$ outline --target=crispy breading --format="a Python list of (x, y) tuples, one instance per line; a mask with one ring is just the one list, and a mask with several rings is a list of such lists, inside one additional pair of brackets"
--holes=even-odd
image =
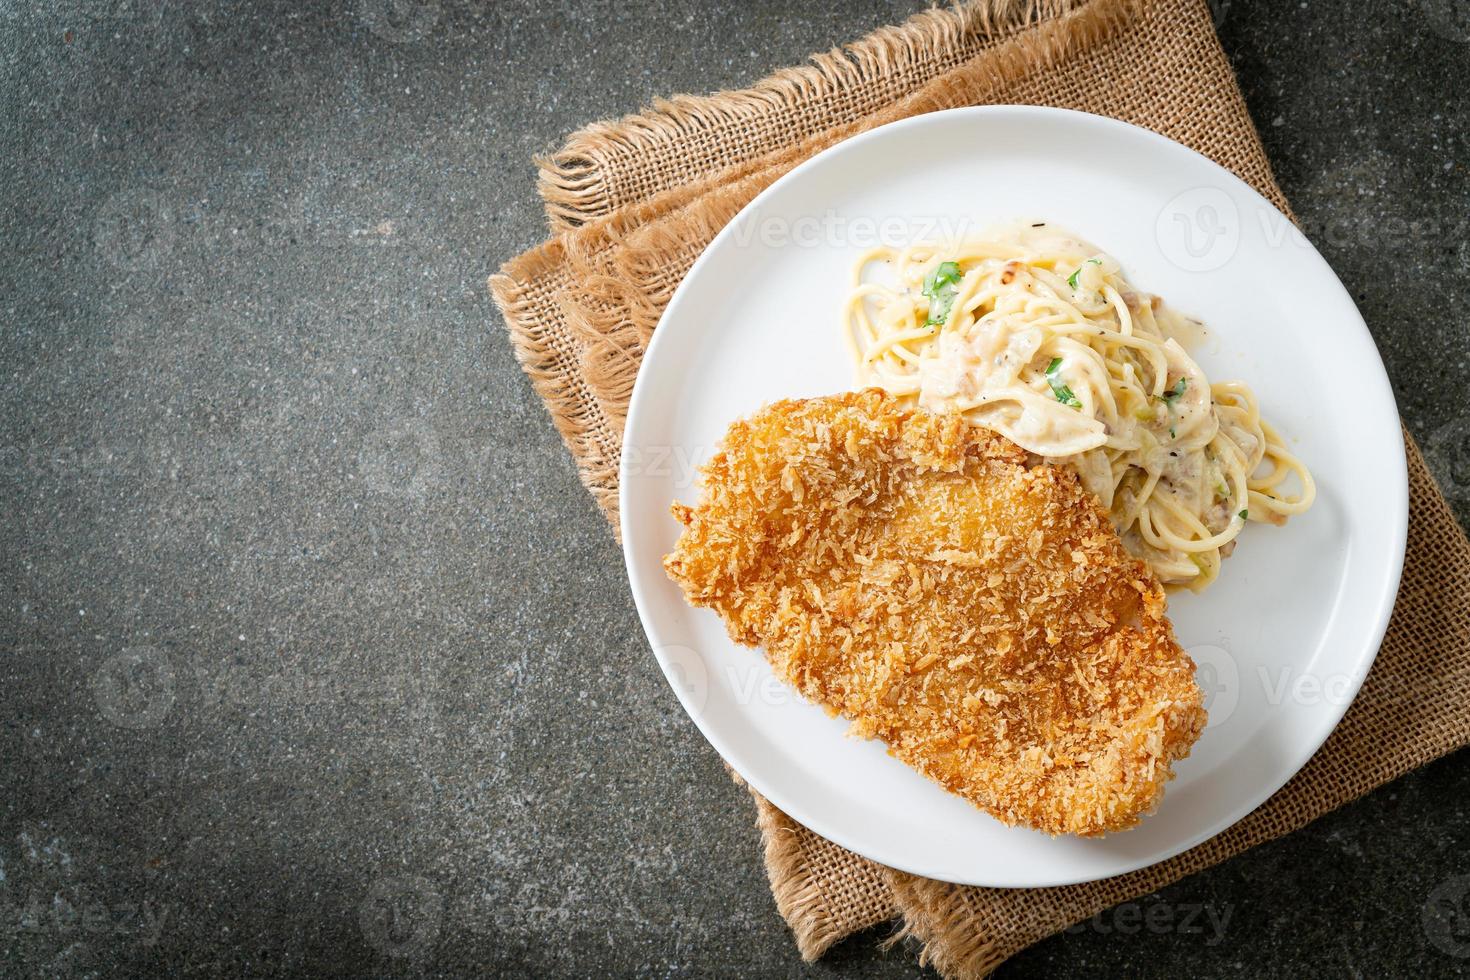
[(1207, 720), (1192, 662), (1173, 637), (1163, 590), (1142, 563), (1127, 554), (1100, 506), (1068, 469), (1035, 464), (1010, 441), (955, 416), (906, 409), (874, 388), (865, 392), (774, 404), (729, 429), (721, 449), (703, 470), (704, 498), (696, 508), (673, 505), (685, 532), (663, 564), (693, 605), (715, 609), (737, 643), (763, 647), (773, 669), (805, 697), (852, 721), (851, 733), (885, 741), (891, 754), (1003, 821), (1056, 834), (1096, 835), (1129, 828), (1159, 803), (1174, 760), (1187, 755)]

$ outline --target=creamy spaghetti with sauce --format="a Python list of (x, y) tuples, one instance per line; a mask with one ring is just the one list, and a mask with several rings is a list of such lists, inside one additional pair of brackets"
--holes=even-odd
[(1215, 579), (1247, 520), (1278, 524), (1310, 507), (1316, 493), (1311, 475), (1263, 418), (1249, 386), (1233, 381), (1211, 383), (1181, 343), (1198, 336), (1203, 328), (1127, 282), (1113, 258), (1051, 224), (1013, 226), (955, 244), (873, 249), (859, 260), (845, 314), (845, 330), (858, 364), (859, 380), (934, 410), (956, 410), (1049, 462), (1068, 465), (1103, 503), (1128, 550), (1146, 562), (1164, 584), (1201, 590)]

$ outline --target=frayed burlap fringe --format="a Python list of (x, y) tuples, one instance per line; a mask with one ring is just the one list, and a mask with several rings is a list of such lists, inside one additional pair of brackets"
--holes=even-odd
[[(617, 464), (627, 403), (643, 352), (674, 289), (707, 241), (765, 186), (814, 153), (859, 131), (906, 116), (958, 105), (1005, 102), (1057, 105), (1114, 116), (1155, 130), (1215, 158), (1286, 210), (1202, 0), (1100, 0), (1046, 3), (987, 0), (956, 10), (933, 11), (739, 93), (672, 100), (638, 117), (583, 129), (542, 175), (553, 226), (577, 228), (509, 263), (490, 281), (523, 366), (577, 460), (581, 476), (617, 531)], [(1314, 759), (1269, 802), (1214, 840), (1152, 868), (1089, 885), (1020, 891), (968, 888), (920, 879), (874, 865), (808, 831), (754, 793), (773, 893), (804, 957), (814, 958), (845, 935), (901, 915), (899, 934), (921, 943), (923, 958), (946, 976), (982, 976), (1025, 945), (1302, 825), (1470, 739), (1470, 548), (1410, 440), (1411, 523), (1403, 587), (1378, 661), (1345, 720)]]
[(856, 121), (912, 92), (920, 85), (1015, 33), (1078, 8), (1086, 0), (995, 0), (920, 13), (900, 26), (883, 28), (844, 48), (813, 55), (809, 64), (779, 71), (748, 89), (707, 96), (680, 95), (656, 102), (649, 110), (612, 122), (597, 122), (573, 134), (559, 151), (541, 161), (538, 183), (553, 231), (567, 230), (631, 204), (641, 203), (666, 190), (702, 180), (732, 165), (758, 158), (776, 142), (789, 143), (793, 131), (820, 132)]

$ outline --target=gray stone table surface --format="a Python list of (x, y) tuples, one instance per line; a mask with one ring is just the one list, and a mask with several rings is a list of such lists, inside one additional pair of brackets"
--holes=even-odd
[[(483, 281), (501, 262), (544, 237), (530, 158), (583, 122), (632, 110), (658, 94), (733, 86), (918, 9), (913, 0), (705, 5), (684, 0), (625, 5), (598, 0), (367, 0), (355, 5), (234, 0), (0, 0), (0, 901), (0, 975), (227, 974), (715, 974), (900, 976), (920, 973), (911, 948), (877, 951), (880, 931), (846, 942), (818, 965), (802, 965), (766, 889), (749, 802), (681, 711), (644, 646), (617, 550), (515, 361)], [(1463, 0), (1219, 3), (1219, 29), (1285, 190), (1370, 323), (1410, 430), (1422, 441), (1462, 520), (1470, 516), (1470, 144), (1470, 14)], [(1309, 827), (1016, 956), (1002, 976), (1456, 972), (1469, 965), (1470, 755), (1432, 764)]]

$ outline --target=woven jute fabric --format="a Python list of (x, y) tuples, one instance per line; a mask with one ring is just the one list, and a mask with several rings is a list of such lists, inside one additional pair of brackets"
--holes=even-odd
[[(580, 475), (617, 533), (617, 467), (626, 408), (643, 352), (674, 289), (707, 242), (759, 191), (812, 154), (860, 131), (923, 112), (966, 105), (1013, 103), (1054, 105), (1113, 116), (1159, 132), (1216, 159), (1286, 211), (1203, 0), (980, 0), (952, 10), (932, 10), (734, 93), (671, 99), (637, 116), (585, 128), (541, 164), (541, 187), (555, 238), (508, 263), (489, 281), (521, 362), (578, 463)], [(946, 976), (980, 976), (1032, 942), (1291, 830), (1470, 740), (1470, 546), (1406, 434), (1411, 496), (1408, 554), (1398, 601), (1377, 662), (1342, 724), (1307, 766), (1269, 801), (1223, 834), (1169, 861), (1106, 881), (1063, 888), (1008, 890), (963, 887), (917, 878), (879, 866), (826, 841), (755, 795), (773, 893), (803, 956), (813, 959), (842, 937), (892, 919), (921, 944), (921, 955)]]

